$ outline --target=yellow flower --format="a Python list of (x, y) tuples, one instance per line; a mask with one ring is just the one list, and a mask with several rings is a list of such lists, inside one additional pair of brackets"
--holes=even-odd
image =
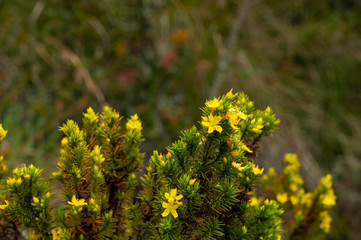
[(232, 162), (232, 166), (234, 166), (237, 170), (241, 171), (245, 168), (247, 167), (242, 167), (240, 163)]
[(226, 96), (228, 99), (232, 98), (234, 94), (233, 93), (232, 91), (234, 90), (232, 88), (226, 95)]
[(247, 115), (243, 113), (242, 113), (240, 110), (237, 114), (240, 119), (246, 120), (247, 119)]
[(51, 232), (53, 236), (53, 240), (61, 240), (63, 237), (62, 233), (62, 229), (60, 228), (54, 228), (56, 229), (52, 229)]
[(3, 128), (1, 123), (0, 125), (0, 141), (2, 141), (6, 136), (8, 131), (4, 129)]
[(61, 145), (64, 146), (68, 144), (68, 139), (69, 138), (65, 137), (61, 140)]
[(328, 174), (319, 181), (321, 181), (321, 185), (326, 186), (324, 187), (330, 189), (332, 186), (332, 176), (329, 174)]
[(261, 130), (263, 127), (263, 125), (258, 125), (251, 129), (252, 131), (258, 134), (259, 134), (263, 131)]
[(230, 126), (234, 129), (238, 129), (238, 127), (234, 125), (238, 124), (239, 120), (238, 116), (237, 114), (228, 112), (226, 116), (228, 117), (228, 122), (229, 120)]
[(178, 207), (182, 205), (182, 202), (175, 201), (183, 198), (183, 194), (182, 196), (181, 194), (177, 196), (177, 189), (171, 189), (171, 193), (165, 193), (165, 197), (168, 199), (168, 203), (163, 201), (162, 205), (165, 210), (162, 214), (163, 217), (165, 217), (169, 215), (170, 212), (172, 214), (174, 218), (178, 218), (178, 214), (176, 210)]
[(196, 179), (192, 179), (189, 181), (189, 185), (193, 185), (195, 183)]
[(259, 203), (259, 199), (258, 201), (257, 197), (252, 197), (250, 200), (250, 204), (249, 202), (250, 206), (252, 206), (253, 207), (258, 205)]
[(160, 164), (163, 168), (166, 164), (167, 163), (163, 160), (164, 158), (162, 154), (159, 155)]
[(20, 168), (15, 168), (13, 171), (14, 174), (17, 175), (18, 175), (20, 170), (18, 169)]
[(326, 233), (328, 233), (330, 230), (330, 223), (332, 222), (332, 218), (328, 215), (327, 211), (324, 211), (320, 213), (320, 215), (322, 219), (320, 224), (320, 228)]
[(298, 187), (296, 183), (291, 183), (293, 184), (289, 184), (291, 185), (289, 186), (291, 191), (295, 192), (296, 190), (297, 192)]
[(13, 185), (15, 183), (15, 179), (13, 178), (8, 178), (6, 181), (7, 185)]
[(16, 183), (20, 185), (22, 183), (22, 179), (20, 178), (19, 177), (16, 181)]
[(277, 201), (281, 203), (281, 204), (285, 204), (288, 200), (288, 196), (287, 193), (283, 192), (285, 193), (278, 193), (276, 197)]
[(2, 209), (3, 210), (9, 206), (9, 204), (7, 200), (5, 200), (5, 204), (1, 205), (0, 204), (0, 209)]
[(99, 206), (100, 205), (96, 204), (93, 210), (95, 212), (99, 211)]
[(178, 216), (178, 214), (176, 210), (178, 207), (182, 205), (182, 202), (175, 202), (173, 198), (170, 198), (168, 202), (163, 202), (162, 205), (165, 210), (162, 214), (163, 217), (165, 217), (169, 215), (170, 212), (172, 214), (174, 218), (177, 218)]
[(211, 133), (216, 130), (217, 131), (220, 133), (221, 133), (223, 129), (222, 128), (220, 125), (218, 125), (222, 119), (222, 117), (218, 116), (213, 116), (211, 113), (210, 116), (206, 117), (203, 117), (201, 118), (205, 121), (202, 121), (202, 125), (208, 128), (208, 133)]
[(298, 198), (296, 196), (292, 195), (290, 198), (290, 200), (293, 206), (294, 204), (294, 206), (297, 205), (298, 201)]
[(79, 199), (79, 200), (74, 196), (76, 195), (73, 195), (72, 200), (73, 201), (68, 201), (68, 204), (75, 206), (75, 207), (87, 205), (87, 204), (84, 199)]
[(94, 155), (100, 155), (101, 153), (101, 147), (99, 145), (95, 145), (92, 152)]
[(37, 197), (33, 196), (33, 201), (35, 204), (39, 203), (39, 199)]
[(136, 114), (132, 116), (130, 120), (129, 119), (126, 125), (126, 128), (129, 130), (137, 130), (141, 131), (142, 129), (141, 122), (138, 118), (137, 114)]
[(259, 169), (258, 165), (256, 166), (254, 166), (253, 171), (253, 172), (255, 175), (259, 175), (263, 173), (264, 169), (265, 168)]
[(253, 151), (249, 149), (247, 145), (242, 143), (241, 148), (246, 151), (250, 153), (254, 152)]
[(296, 154), (288, 153), (284, 155), (284, 161), (286, 165), (292, 165), (295, 169), (299, 168), (300, 164), (299, 162)]
[(34, 230), (33, 232), (29, 234), (30, 238), (34, 240), (40, 239), (38, 238), (40, 237)]
[(89, 123), (97, 123), (98, 121), (98, 117), (97, 115), (91, 107), (88, 108), (86, 113), (83, 113), (84, 117), (88, 120), (91, 122)]
[(169, 194), (170, 193), (165, 193), (165, 197), (169, 200), (168, 201), (170, 200), (168, 199), (179, 200), (183, 198), (183, 195), (179, 194), (177, 197), (177, 189), (171, 189), (171, 193)]
[(333, 189), (330, 189), (327, 194), (323, 195), (323, 199), (322, 201), (323, 205), (325, 205), (327, 207), (331, 207), (335, 205), (336, 203), (336, 197), (334, 193)]
[(206, 102), (206, 106), (212, 108), (212, 110), (214, 110), (219, 107), (222, 100), (220, 102), (218, 99), (214, 98), (213, 100), (209, 101)]
[(238, 155), (240, 152), (240, 150), (235, 150), (231, 152), (231, 155), (234, 157), (238, 156)]

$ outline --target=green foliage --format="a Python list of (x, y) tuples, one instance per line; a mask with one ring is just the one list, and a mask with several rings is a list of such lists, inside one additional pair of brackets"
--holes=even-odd
[[(336, 203), (330, 175), (326, 176), (312, 195), (300, 191), (295, 195), (297, 204), (286, 194), (294, 194), (303, 180), (296, 176), (300, 165), (294, 155), (286, 155), (284, 172), (279, 180), (272, 170), (262, 178), (262, 185), (266, 187), (268, 178), (272, 184), (267, 190), (265, 197), (256, 198), (256, 192), (263, 169), (255, 164), (259, 141), (265, 136), (269, 136), (278, 125), (279, 121), (268, 106), (265, 110), (258, 110), (243, 92), (233, 94), (231, 90), (225, 95), (207, 102), (202, 109), (203, 115), (200, 125), (192, 127), (182, 133), (180, 139), (173, 144), (165, 155), (155, 151), (151, 157), (142, 180), (142, 189), (136, 193), (138, 182), (136, 174), (145, 155), (140, 151), (142, 125), (137, 115), (133, 115), (124, 125), (121, 115), (109, 107), (105, 107), (102, 114), (95, 113), (90, 107), (84, 115), (82, 128), (74, 120), (69, 120), (59, 128), (65, 135), (61, 142), (60, 157), (58, 165), (58, 171), (53, 174), (61, 183), (63, 204), (57, 211), (57, 217), (52, 217), (50, 199), (50, 183), (41, 178), (41, 170), (32, 166), (13, 169), (13, 177), (7, 179), (4, 191), (6, 195), (5, 204), (0, 206), (8, 217), (20, 227), (31, 231), (30, 239), (93, 239), (97, 240), (114, 239), (240, 239), (281, 239), (283, 235), (282, 218), (284, 211), (289, 209), (286, 204), (289, 198), (296, 210), (292, 234), (284, 236), (293, 239), (306, 238), (322, 233), (313, 231), (315, 221), (319, 224), (321, 229), (328, 232), (330, 219), (327, 212)], [(3, 130), (1, 133), (4, 139), (7, 132)]]
[(27, 168), (24, 164), (20, 169), (16, 168), (13, 172), (13, 178), (8, 178), (6, 182), (6, 187), (4, 191), (8, 193), (8, 206), (6, 207), (6, 211), (11, 220), (20, 224), (20, 228), (30, 229), (43, 238), (49, 235), (52, 223), (52, 219), (50, 209), (50, 184), (40, 177), (42, 170), (35, 168), (32, 164)]
[(243, 93), (235, 94), (230, 91), (226, 96), (206, 102), (206, 106), (202, 109), (203, 115), (200, 129), (194, 126), (183, 132), (181, 138), (172, 145), (165, 156), (155, 152), (150, 160), (147, 174), (144, 179), (143, 191), (139, 196), (143, 220), (140, 224), (152, 229), (148, 232), (140, 233), (140, 238), (150, 239), (155, 238), (154, 232), (158, 232), (160, 238), (169, 239), (176, 239), (180, 237), (184, 239), (239, 239), (233, 232), (244, 233), (245, 239), (258, 239), (262, 237), (266, 239), (277, 239), (281, 233), (281, 217), (282, 211), (277, 203), (273, 201), (267, 201), (256, 206), (251, 206), (248, 197), (254, 193), (258, 176), (264, 171), (253, 164), (254, 153), (251, 149), (255, 149), (262, 136), (270, 135), (279, 122), (268, 107), (265, 111), (255, 110), (253, 105)]

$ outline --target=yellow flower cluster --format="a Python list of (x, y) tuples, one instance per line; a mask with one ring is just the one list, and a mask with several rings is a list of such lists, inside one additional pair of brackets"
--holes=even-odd
[(98, 122), (98, 117), (99, 119), (98, 113), (97, 115), (91, 107), (88, 108), (86, 113), (83, 113), (84, 118), (87, 122), (88, 120), (90, 124), (93, 124)]
[(142, 129), (141, 121), (138, 119), (138, 115), (136, 114), (134, 115), (130, 118), (126, 124), (126, 129), (129, 130), (136, 130), (141, 131)]
[[(265, 168), (260, 169), (258, 165), (252, 164), (252, 171), (254, 175), (261, 175), (263, 173), (264, 169)], [(234, 167), (241, 172), (245, 169), (247, 168), (247, 164), (246, 166), (242, 166), (240, 163), (232, 162), (232, 166)]]
[(7, 185), (10, 186), (17, 186), (21, 184), (24, 180), (28, 180), (32, 177), (38, 177), (40, 174), (42, 170), (39, 169), (33, 166), (32, 163), (28, 168), (24, 163), (21, 168), (15, 168), (13, 171), (14, 177), (12, 178), (8, 178), (6, 181)]
[(322, 211), (320, 214), (320, 228), (326, 233), (328, 233), (330, 231), (330, 227), (331, 225), (332, 219), (329, 215), (327, 211)]
[(184, 197), (181, 194), (177, 195), (177, 189), (171, 189), (170, 195), (169, 193), (165, 193), (165, 198), (166, 198), (168, 202), (163, 201), (162, 205), (165, 210), (162, 214), (163, 217), (165, 217), (169, 215), (169, 213), (171, 213), (175, 219), (176, 218), (178, 217), (178, 214), (176, 210), (178, 207), (182, 205), (182, 202), (178, 202)]
[[(240, 120), (247, 120), (247, 115), (242, 112), (236, 105), (230, 105), (230, 101), (234, 99), (238, 94), (233, 94), (231, 89), (225, 96), (224, 95), (221, 99), (215, 98), (212, 100), (206, 102), (206, 109), (211, 112), (207, 116), (203, 116), (201, 124), (208, 129), (208, 134), (212, 133), (216, 131), (220, 133), (223, 131), (223, 127), (221, 125), (228, 123), (231, 128), (235, 130), (239, 130), (239, 126)], [(262, 128), (262, 126), (258, 128)]]
[(255, 119), (255, 118), (251, 120), (251, 124), (252, 126), (251, 131), (253, 131), (253, 132), (258, 134), (262, 133), (262, 130), (264, 126), (263, 125), (263, 119), (261, 118)]
[[(330, 229), (330, 224), (332, 220), (328, 214), (328, 210), (336, 204), (336, 197), (332, 188), (332, 176), (328, 175), (321, 179), (320, 183), (316, 190), (312, 193), (306, 193), (303, 188), (299, 189), (303, 182), (303, 180), (298, 173), (300, 168), (300, 164), (295, 154), (286, 154), (284, 160), (285, 166), (282, 174), (277, 178), (274, 169), (270, 169), (267, 175), (262, 178), (263, 187), (269, 191), (274, 195), (276, 200), (282, 205), (290, 209), (294, 209), (295, 215), (295, 220), (293, 226), (296, 227), (305, 221), (309, 221), (310, 211), (314, 211), (312, 216), (316, 216), (316, 218), (319, 223), (319, 229), (327, 233)], [(268, 182), (272, 183), (271, 186), (265, 187)], [(311, 224), (317, 220), (312, 220)]]
[(16, 185), (20, 185), (22, 183), (22, 179), (20, 178), (8, 178), (6, 181), (7, 185), (9, 186)]
[(95, 212), (96, 212), (100, 211), (100, 207), (95, 201), (92, 197), (91, 199), (90, 197), (88, 210)]
[(4, 159), (2, 155), (0, 155), (0, 180), (2, 180), (2, 178), (6, 176), (8, 172), (8, 170), (4, 162)]
[(92, 152), (91, 151), (91, 155), (94, 161), (95, 165), (100, 166), (105, 160), (105, 159), (101, 153), (101, 147), (99, 145), (95, 145)]
[(335, 206), (336, 202), (336, 197), (332, 188), (332, 176), (329, 174), (322, 178), (318, 187), (319, 193), (320, 191), (319, 199), (319, 203), (324, 211), (320, 212), (319, 216), (320, 224), (320, 229), (322, 229), (327, 234), (330, 230), (330, 225), (332, 220), (328, 213), (328, 210)]
[(300, 166), (299, 162), (296, 155), (289, 153), (285, 155), (284, 160), (285, 167), (284, 167), (282, 175), (277, 180), (276, 177), (275, 169), (271, 168), (268, 173), (268, 174), (263, 176), (262, 180), (265, 184), (269, 181), (273, 182), (273, 188), (278, 190), (275, 193), (275, 197), (278, 202), (282, 205), (286, 204), (290, 201), (293, 206), (297, 205), (300, 202), (306, 203), (304, 199), (308, 199), (309, 195), (304, 194), (304, 190), (301, 189), (295, 196), (295, 194), (300, 187), (303, 183), (303, 179), (301, 177), (298, 173)]
[(324, 190), (323, 191), (320, 195), (320, 201), (326, 209), (333, 207), (336, 203), (336, 197), (332, 188), (332, 176), (329, 174), (322, 178), (320, 184), (320, 188)]

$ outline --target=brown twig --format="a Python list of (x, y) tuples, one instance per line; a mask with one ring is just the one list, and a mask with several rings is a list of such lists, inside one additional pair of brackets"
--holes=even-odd
[(97, 100), (102, 108), (108, 105), (105, 99), (104, 95), (91, 76), (88, 70), (85, 68), (80, 59), (77, 55), (57, 40), (53, 38), (47, 38), (48, 42), (52, 45), (56, 47), (61, 50), (61, 54), (64, 58), (72, 63), (75, 68), (77, 72), (77, 74), (84, 82), (90, 93), (95, 96)]

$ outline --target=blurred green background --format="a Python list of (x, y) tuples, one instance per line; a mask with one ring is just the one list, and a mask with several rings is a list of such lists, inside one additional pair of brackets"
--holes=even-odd
[(338, 199), (331, 234), (324, 239), (358, 239), (361, 234), (361, 60), (361, 0), (296, 0), (292, 1), (262, 0), (196, 0), (136, 0), (126, 1), (106, 0), (102, 1), (88, 0), (53, 0), (41, 1), (1, 0), (0, 7), (0, 121), (9, 132), (1, 150), (6, 157), (10, 168), (23, 163), (32, 163), (44, 168), (47, 175), (56, 169), (61, 135), (57, 128), (69, 118), (79, 121), (82, 113), (89, 105), (99, 112), (105, 104), (112, 106), (125, 116), (138, 113), (143, 123), (143, 131), (146, 141), (142, 146), (148, 157), (155, 148), (161, 151), (175, 140), (181, 131), (200, 121), (200, 108), (205, 101), (233, 89), (247, 93), (261, 109), (270, 105), (281, 120), (280, 129), (262, 143), (262, 151), (259, 155), (261, 164), (267, 168), (274, 166), (279, 170), (282, 166), (282, 156), (289, 151), (298, 154), (307, 188), (313, 190), (321, 176), (331, 172)]

